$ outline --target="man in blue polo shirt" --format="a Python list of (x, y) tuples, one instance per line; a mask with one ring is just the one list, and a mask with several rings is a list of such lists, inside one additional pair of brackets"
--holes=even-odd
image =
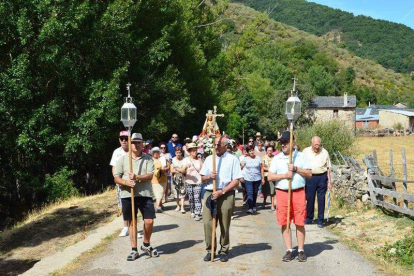
[(177, 134), (174, 133), (172, 136), (171, 140), (167, 143), (168, 151), (171, 155), (173, 159), (175, 156), (175, 148), (177, 147), (181, 147), (182, 149), (182, 144), (180, 144), (178, 139), (179, 139)]

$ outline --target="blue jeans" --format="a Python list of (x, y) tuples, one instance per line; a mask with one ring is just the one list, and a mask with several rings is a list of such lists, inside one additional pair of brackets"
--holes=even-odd
[(327, 191), (327, 182), (328, 180), (327, 173), (318, 175), (312, 175), (312, 178), (306, 180), (306, 186), (305, 186), (307, 205), (307, 214), (306, 223), (312, 223), (314, 216), (314, 212), (315, 198), (317, 194), (318, 210), (317, 225), (323, 225), (325, 206), (325, 195)]
[(247, 194), (247, 198), (249, 209), (252, 209), (256, 207), (256, 203), (259, 187), (261, 183), (261, 180), (255, 181), (249, 181), (245, 180), (244, 184), (245, 184)]

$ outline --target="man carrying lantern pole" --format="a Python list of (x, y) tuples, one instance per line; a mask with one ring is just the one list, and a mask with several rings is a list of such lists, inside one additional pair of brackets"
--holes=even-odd
[(294, 86), (291, 92), (291, 96), (286, 103), (286, 115), (290, 123), (290, 130), (283, 133), (279, 139), (282, 147), (282, 152), (273, 158), (268, 173), (268, 181), (276, 181), (276, 200), (277, 204), (276, 215), (278, 224), (282, 226), (281, 230), (287, 251), (281, 260), (288, 262), (295, 258), (292, 246), (292, 241), (290, 225), (292, 220), (296, 227), (296, 233), (298, 245), (298, 260), (301, 262), (306, 262), (307, 258), (304, 251), (305, 231), (306, 209), (305, 178), (309, 178), (312, 176), (311, 167), (307, 158), (303, 153), (297, 151), (293, 152), (293, 145), (294, 141), (293, 130), (293, 125), (300, 115), (300, 99), (296, 96), (295, 85), (296, 78), (294, 81)]
[[(227, 262), (230, 243), (230, 237), (229, 233), (235, 193), (234, 189), (242, 175), (239, 161), (237, 157), (227, 152), (228, 139), (225, 137), (214, 137), (216, 133), (214, 129), (212, 130), (215, 145), (212, 155), (208, 156), (204, 163), (200, 172), (203, 182), (208, 183), (205, 189), (206, 191), (203, 198), (207, 208), (203, 208), (203, 218), (205, 239), (207, 254), (204, 258), (204, 261), (214, 261), (214, 256), (216, 249), (216, 239), (215, 234), (217, 221), (219, 223), (221, 232), (219, 256), (221, 262)], [(215, 122), (215, 117), (220, 115), (216, 114), (216, 106), (213, 114), (210, 113), (206, 116), (212, 116), (212, 123), (214, 128)]]
[(131, 138), (132, 129), (136, 121), (136, 108), (132, 101), (133, 100), (130, 96), (130, 84), (127, 85), (128, 95), (121, 110), (121, 121), (128, 130), (129, 154), (121, 157), (117, 162), (114, 171), (114, 181), (121, 186), (122, 211), (124, 219), (129, 222), (129, 227), (130, 239), (132, 250), (126, 259), (129, 261), (135, 261), (139, 256), (137, 245), (137, 235), (136, 220), (138, 208), (140, 211), (144, 221), (144, 231), (143, 244), (140, 249), (151, 256), (158, 256), (157, 250), (151, 247), (150, 242), (153, 226), (153, 220), (155, 217), (155, 211), (154, 204), (152, 200), (152, 186), (151, 181), (153, 177), (154, 169), (153, 158), (143, 152), (143, 136), (139, 133), (134, 133)]

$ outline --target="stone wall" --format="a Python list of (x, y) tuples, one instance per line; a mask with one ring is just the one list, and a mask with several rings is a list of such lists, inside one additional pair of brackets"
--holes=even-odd
[[(354, 129), (355, 125), (355, 109), (351, 109), (331, 108), (317, 108), (319, 109), (310, 108), (309, 111), (310, 116), (316, 121), (314, 122), (325, 122), (334, 119), (338, 119), (344, 121), (345, 121), (346, 125), (352, 129)], [(334, 110), (338, 110), (337, 116), (337, 118), (335, 112), (334, 114)]]
[(410, 117), (406, 116), (407, 115), (398, 114), (384, 110), (380, 110), (379, 113), (379, 123), (382, 128), (392, 128), (399, 124), (405, 129), (411, 129), (410, 122)]
[(359, 202), (366, 204), (370, 203), (369, 191), (366, 171), (362, 170), (358, 170), (352, 167), (345, 165), (333, 165), (331, 169), (331, 176), (332, 186), (336, 199), (342, 198), (343, 201), (351, 205), (354, 205)]

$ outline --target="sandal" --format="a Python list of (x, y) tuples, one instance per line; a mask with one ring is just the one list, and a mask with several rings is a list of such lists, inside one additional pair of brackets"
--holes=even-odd
[(127, 260), (128, 261), (133, 261), (139, 258), (139, 253), (136, 251), (134, 250), (128, 255)]

